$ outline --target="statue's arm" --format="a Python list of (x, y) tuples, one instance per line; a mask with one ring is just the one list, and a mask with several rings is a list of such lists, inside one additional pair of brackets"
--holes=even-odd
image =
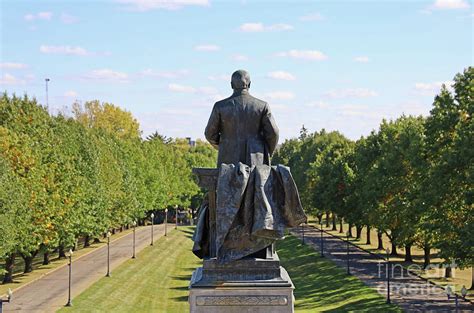
[(279, 130), (269, 108), (268, 104), (266, 104), (265, 107), (262, 118), (263, 132), (264, 137), (269, 149), (269, 153), (272, 155), (277, 145), (279, 137)]
[(219, 111), (216, 105), (214, 105), (212, 112), (205, 130), (205, 136), (208, 141), (211, 145), (217, 149), (219, 144), (220, 138), (220, 120)]

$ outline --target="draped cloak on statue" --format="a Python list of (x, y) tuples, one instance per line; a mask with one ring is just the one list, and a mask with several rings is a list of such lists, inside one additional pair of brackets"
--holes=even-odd
[[(274, 242), (284, 237), (285, 228), (297, 226), (307, 220), (303, 211), (296, 186), (288, 167), (281, 165), (275, 166), (261, 165), (250, 167), (240, 162), (237, 166), (230, 164), (222, 164), (219, 171), (217, 190), (216, 216), (217, 234), (216, 241), (218, 261), (223, 263), (243, 258), (265, 248)], [(206, 255), (209, 243), (206, 238), (207, 232), (207, 225), (208, 203), (203, 203), (199, 213), (197, 227), (195, 231), (193, 252), (200, 257)]]

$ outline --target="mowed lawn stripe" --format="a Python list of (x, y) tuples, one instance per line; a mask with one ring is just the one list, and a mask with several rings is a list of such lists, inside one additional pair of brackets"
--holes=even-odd
[(151, 247), (146, 248), (139, 253), (136, 259), (131, 259), (118, 267), (112, 274), (110, 278), (104, 277), (84, 292), (74, 299), (72, 308), (64, 308), (60, 311), (83, 312), (183, 312), (189, 310), (187, 300), (189, 279), (193, 269), (198, 266), (200, 262), (191, 252), (192, 243), (189, 238), (192, 234), (192, 228), (184, 227), (176, 231), (169, 232), (167, 237), (162, 237)]

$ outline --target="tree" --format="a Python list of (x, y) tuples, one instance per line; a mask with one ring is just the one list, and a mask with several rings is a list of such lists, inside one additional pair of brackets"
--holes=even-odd
[(426, 124), (427, 158), (429, 165), (429, 170), (426, 177), (430, 187), (424, 189), (423, 198), (429, 208), (428, 224), (434, 235), (434, 246), (440, 250), (440, 255), (449, 263), (454, 262), (461, 267), (473, 266), (474, 260), (474, 208), (473, 201), (474, 189), (474, 150), (471, 142), (474, 137), (474, 122), (472, 118), (474, 111), (474, 67), (469, 67), (461, 74), (456, 75), (454, 79), (454, 96), (444, 86), (435, 100)]
[(110, 103), (101, 103), (97, 100), (87, 102), (82, 106), (77, 102), (73, 104), (73, 113), (77, 121), (88, 128), (99, 128), (116, 135), (120, 138), (128, 139), (135, 138), (139, 138), (140, 135), (139, 124), (130, 112), (124, 110)]

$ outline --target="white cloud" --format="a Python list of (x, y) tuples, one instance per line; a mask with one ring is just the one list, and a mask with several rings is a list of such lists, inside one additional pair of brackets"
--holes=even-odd
[(145, 77), (154, 77), (158, 78), (175, 79), (184, 77), (189, 75), (190, 71), (186, 69), (184, 69), (173, 71), (156, 71), (152, 69), (146, 69), (140, 72), (139, 71), (139, 75)]
[(451, 88), (454, 83), (453, 81), (445, 81), (443, 82), (438, 82), (424, 83), (420, 82), (416, 83), (414, 87), (417, 94), (429, 96), (433, 96), (440, 91), (441, 88), (443, 84), (449, 89), (453, 89)]
[(200, 87), (198, 90), (199, 93), (207, 95), (214, 95), (218, 94), (218, 90), (216, 88), (212, 87)]
[(245, 55), (239, 54), (236, 54), (232, 55), (231, 59), (235, 61), (247, 61), (250, 59)]
[(212, 97), (211, 98), (219, 94), (217, 89), (213, 87), (201, 87), (197, 88), (192, 86), (178, 84), (174, 83), (170, 83), (169, 85), (168, 83), (168, 90), (173, 91), (171, 92), (186, 93), (194, 93), (204, 95)]
[(55, 46), (41, 45), (39, 50), (43, 53), (48, 54), (60, 54), (69, 55), (86, 56), (92, 54), (85, 49), (79, 46)]
[(115, 71), (110, 69), (98, 69), (90, 72), (83, 76), (82, 78), (88, 80), (108, 81), (127, 82), (129, 77), (126, 73), (122, 72)]
[(314, 61), (320, 61), (325, 60), (329, 57), (323, 53), (319, 51), (315, 50), (288, 50), (290, 51), (276, 53), (276, 56), (283, 57), (289, 57), (297, 59), (309, 60)]
[(0, 85), (20, 85), (25, 83), (25, 80), (20, 79), (8, 73), (6, 73), (1, 76), (0, 79)]
[(374, 97), (378, 95), (375, 91), (365, 88), (347, 88), (349, 89), (345, 89), (331, 90), (329, 91), (324, 94), (325, 97), (337, 99), (344, 98), (361, 98)]
[(262, 23), (243, 23), (239, 28), (240, 31), (245, 32), (255, 32), (276, 31), (285, 31), (292, 30), (295, 28), (291, 25), (282, 23), (270, 25), (265, 25)]
[(435, 9), (466, 9), (470, 8), (470, 6), (468, 2), (464, 0), (437, 0), (433, 3), (432, 7)]
[(321, 21), (325, 18), (319, 13), (312, 13), (300, 17), (299, 19), (302, 21)]
[(7, 62), (3, 62), (5, 63), (0, 63), (0, 68), (5, 69), (24, 69), (28, 68), (28, 65), (21, 63)]
[(157, 9), (177, 10), (187, 6), (209, 6), (209, 0), (116, 0), (116, 2), (124, 4), (126, 9), (137, 11), (147, 11)]
[(212, 44), (205, 44), (203, 45), (198, 45), (194, 47), (194, 50), (199, 51), (204, 51), (209, 52), (216, 51), (220, 50), (220, 46)]
[(295, 96), (292, 92), (286, 91), (272, 91), (274, 92), (269, 92), (264, 94), (263, 97), (272, 100), (290, 100), (294, 98)]
[(168, 90), (175, 92), (184, 93), (193, 93), (197, 91), (197, 89), (191, 86), (187, 86), (173, 83), (168, 85)]
[(267, 76), (269, 78), (280, 80), (284, 80), (291, 81), (296, 80), (296, 77), (292, 74), (288, 72), (284, 71), (274, 71), (268, 73)]
[(61, 21), (65, 24), (73, 24), (78, 22), (78, 18), (74, 16), (67, 13), (62, 13), (60, 17)]
[(364, 56), (358, 56), (354, 58), (355, 63), (356, 62), (363, 63), (368, 63), (370, 61), (369, 58), (370, 57)]
[(310, 102), (305, 104), (306, 107), (312, 108), (325, 109), (329, 108), (329, 104), (327, 102), (323, 101), (313, 101), (315, 102)]
[(230, 82), (231, 78), (230, 75), (226, 75), (222, 74), (223, 75), (214, 75), (208, 76), (208, 79), (212, 81), (223, 81)]
[(64, 97), (74, 98), (78, 96), (78, 93), (76, 91), (70, 90), (71, 91), (67, 91), (64, 93)]
[(53, 13), (51, 12), (39, 12), (35, 14), (34, 13), (30, 13), (25, 15), (24, 18), (26, 21), (45, 20), (51, 20), (53, 16)]

